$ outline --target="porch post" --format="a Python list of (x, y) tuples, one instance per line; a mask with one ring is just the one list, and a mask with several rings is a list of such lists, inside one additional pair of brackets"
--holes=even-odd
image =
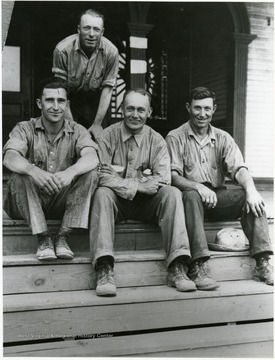
[(130, 88), (135, 88), (139, 87), (141, 88), (145, 88), (146, 84), (147, 63), (146, 60), (146, 50), (148, 47), (148, 40), (146, 36), (153, 27), (153, 25), (140, 23), (127, 23), (130, 31), (130, 42), (129, 40), (130, 48)]
[(6, 41), (9, 27), (13, 10), (14, 5), (14, 1), (2, 1), (2, 48), (3, 50)]
[(235, 67), (234, 90), (234, 100), (233, 123), (233, 136), (241, 151), (245, 156), (245, 134), (246, 112), (247, 79), (248, 63), (248, 44), (258, 36), (256, 35), (241, 33), (234, 33), (235, 45)]

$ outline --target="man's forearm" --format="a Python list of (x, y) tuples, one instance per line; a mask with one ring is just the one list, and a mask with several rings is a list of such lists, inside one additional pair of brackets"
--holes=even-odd
[(200, 183), (195, 182), (187, 179), (182, 176), (181, 176), (174, 172), (173, 174), (172, 172), (172, 185), (176, 187), (180, 190), (182, 191), (189, 190), (197, 190)]
[(99, 125), (101, 125), (105, 116), (107, 111), (110, 104), (113, 88), (109, 86), (106, 86), (102, 89), (100, 99), (96, 116), (94, 120), (94, 124)]
[(256, 190), (255, 185), (252, 177), (248, 170), (245, 168), (240, 168), (238, 172), (236, 173), (235, 177), (237, 181), (244, 189), (247, 193), (250, 190)]
[(80, 157), (78, 161), (67, 169), (64, 171), (68, 170), (72, 171), (74, 175), (74, 177), (76, 177), (86, 173), (96, 168), (99, 162), (95, 150), (94, 152), (90, 152), (86, 153)]
[(8, 150), (5, 155), (4, 158), (3, 162), (4, 166), (8, 168), (11, 171), (20, 174), (25, 175), (29, 175), (30, 171), (33, 169), (34, 165), (29, 163), (27, 159), (26, 159), (21, 155), (17, 152), (13, 150)]

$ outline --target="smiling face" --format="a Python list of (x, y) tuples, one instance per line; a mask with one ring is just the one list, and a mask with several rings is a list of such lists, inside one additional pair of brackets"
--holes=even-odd
[(78, 31), (80, 39), (80, 44), (84, 51), (93, 52), (99, 43), (102, 36), (104, 32), (103, 23), (103, 19), (99, 17), (93, 16), (89, 14), (84, 14), (81, 18), (80, 24), (78, 26)]
[(37, 105), (41, 111), (42, 118), (44, 122), (52, 124), (58, 123), (64, 119), (65, 113), (66, 108), (68, 103), (66, 90), (63, 88), (58, 88), (54, 89), (48, 88), (44, 88), (41, 98), (37, 100)]
[(190, 120), (192, 128), (196, 131), (201, 132), (207, 132), (208, 128), (209, 125), (212, 119), (213, 115), (216, 110), (216, 105), (214, 105), (213, 100), (212, 98), (205, 98), (203, 99), (193, 99), (191, 103), (192, 104), (186, 103), (186, 107), (190, 115)]
[(148, 97), (139, 93), (135, 92), (130, 92), (124, 100), (123, 109), (122, 107), (124, 118), (124, 123), (129, 132), (135, 134), (140, 132), (146, 122), (147, 118), (151, 115), (152, 111)]

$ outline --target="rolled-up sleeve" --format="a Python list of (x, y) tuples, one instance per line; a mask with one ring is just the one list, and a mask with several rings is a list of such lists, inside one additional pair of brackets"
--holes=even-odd
[(13, 129), (9, 135), (9, 139), (5, 145), (3, 149), (3, 154), (5, 154), (7, 150), (12, 150), (16, 151), (21, 155), (24, 157), (26, 156), (28, 150), (28, 146), (29, 140), (28, 131), (25, 126), (21, 123), (18, 123)]
[(59, 49), (55, 48), (54, 52), (53, 53), (53, 65), (52, 70), (53, 74), (57, 77), (59, 77), (65, 80), (67, 80), (68, 74), (68, 59), (66, 53), (61, 52)]
[(166, 137), (166, 141), (169, 155), (170, 155), (171, 167), (171, 171), (177, 171), (180, 176), (184, 176), (183, 171), (184, 166), (183, 161), (183, 156), (181, 153), (180, 149), (180, 145), (178, 141), (179, 140), (174, 137), (175, 136), (169, 135)]
[(76, 141), (76, 153), (78, 157), (80, 157), (80, 153), (82, 149), (86, 147), (90, 147), (94, 149), (96, 151), (98, 151), (98, 147), (96, 143), (91, 139), (91, 136), (87, 129), (82, 126), (83, 125), (77, 124)]
[[(117, 174), (113, 175), (105, 174), (100, 173), (99, 178), (99, 186), (107, 187), (113, 190), (117, 195), (121, 197), (129, 200), (133, 200), (137, 192), (138, 186), (138, 179), (130, 178), (125, 179), (121, 177)], [(99, 156), (100, 162), (104, 163), (111, 166), (112, 154), (110, 144), (106, 138), (102, 139), (103, 138), (98, 138)]]
[(119, 62), (119, 55), (117, 49), (114, 49), (113, 51), (108, 54), (107, 64), (106, 65), (106, 69), (103, 80), (101, 85), (102, 87), (107, 86), (115, 87), (117, 75), (118, 74)]
[(154, 177), (158, 177), (162, 180), (164, 180), (167, 184), (171, 184), (171, 176), (170, 159), (166, 143), (163, 141), (156, 149), (153, 159), (153, 175)]
[(243, 167), (247, 169), (248, 169), (243, 159), (242, 153), (232, 137), (228, 134), (225, 138), (225, 141), (223, 149), (223, 162), (224, 168), (226, 172), (226, 176), (230, 177), (232, 180), (236, 182), (235, 176), (239, 169)]

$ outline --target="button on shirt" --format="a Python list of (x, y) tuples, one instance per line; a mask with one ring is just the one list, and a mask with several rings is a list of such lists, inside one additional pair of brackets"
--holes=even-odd
[(149, 170), (153, 177), (165, 181), (169, 184), (171, 183), (170, 164), (169, 156), (166, 144), (163, 137), (145, 124), (140, 133), (133, 135), (126, 129), (123, 121), (110, 126), (103, 131), (98, 138), (99, 154), (100, 161), (109, 165), (118, 165), (123, 166), (124, 170), (117, 176), (112, 175), (100, 174), (99, 186), (105, 186), (110, 188), (118, 195), (123, 198), (131, 200), (135, 197), (138, 186), (138, 182), (144, 178), (144, 171)]
[(214, 188), (223, 186), (225, 181), (225, 175), (235, 181), (235, 175), (241, 167), (247, 168), (243, 160), (242, 154), (234, 140), (228, 133), (224, 131), (209, 125), (209, 130), (206, 138), (200, 141), (192, 129), (189, 121), (178, 128), (173, 130), (167, 135), (166, 140), (171, 160), (171, 170), (177, 171), (179, 175), (184, 177), (189, 180), (201, 183), (206, 182), (210, 183)]
[(80, 46), (78, 33), (64, 39), (56, 45), (53, 55), (53, 66), (52, 70), (55, 75), (68, 81), (69, 86), (72, 91), (95, 91), (100, 89), (105, 86), (109, 86), (113, 87), (115, 84), (118, 71), (119, 59), (118, 50), (109, 40), (104, 37), (101, 38), (98, 48), (93, 53), (89, 59)]
[(95, 157), (96, 155), (97, 145), (93, 142), (89, 133), (84, 127), (74, 122), (75, 121), (64, 120), (64, 126), (53, 141), (48, 138), (42, 122), (41, 117), (29, 119), (31, 121), (24, 121), (17, 124), (11, 132), (9, 136), (10, 137), (3, 149), (3, 153), (10, 149), (18, 152), (32, 164), (48, 172), (53, 173), (65, 170), (76, 162), (80, 157), (81, 150), (86, 147), (92, 147), (95, 151)]

